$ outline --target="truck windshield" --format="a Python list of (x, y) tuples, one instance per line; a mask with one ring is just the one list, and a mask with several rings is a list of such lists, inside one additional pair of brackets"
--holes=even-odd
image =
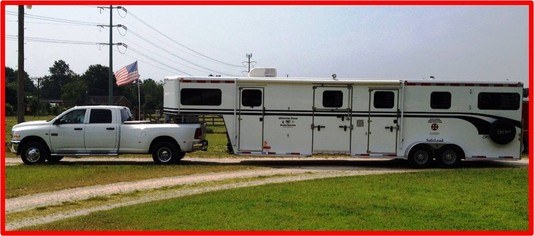
[(132, 120), (132, 116), (129, 110), (130, 109), (121, 109), (121, 122), (124, 123), (126, 121), (130, 121)]

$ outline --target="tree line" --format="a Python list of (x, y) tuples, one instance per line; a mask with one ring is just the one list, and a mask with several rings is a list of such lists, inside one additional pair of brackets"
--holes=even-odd
[[(28, 115), (56, 115), (65, 110), (73, 106), (80, 105), (87, 105), (91, 96), (108, 96), (108, 82), (109, 74), (108, 67), (98, 64), (89, 66), (87, 70), (82, 74), (77, 74), (71, 70), (68, 64), (62, 60), (57, 60), (53, 64), (49, 69), (50, 74), (42, 77), (32, 78), (25, 72), (24, 75), (24, 85), (26, 110)], [(142, 80), (138, 80), (140, 88), (141, 98), (141, 111), (145, 114), (152, 114), (163, 108), (163, 86), (162, 82), (157, 82), (150, 78)], [(17, 93), (18, 71), (9, 67), (5, 67), (6, 89), (5, 97), (6, 105), (6, 115), (15, 115), (17, 108)], [(115, 78), (113, 78), (113, 87), (114, 96), (123, 96), (132, 103), (131, 109), (138, 107), (137, 88), (137, 84), (132, 84), (119, 87), (115, 84)], [(53, 100), (62, 100), (61, 106), (54, 106), (49, 102)]]

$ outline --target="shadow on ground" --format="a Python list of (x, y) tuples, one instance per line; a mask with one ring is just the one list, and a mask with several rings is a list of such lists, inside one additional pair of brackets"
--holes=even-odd
[[(263, 158), (238, 160), (232, 159), (206, 159), (200, 158), (188, 159), (186, 158), (175, 165), (188, 166), (215, 166), (234, 165), (275, 168), (296, 168), (320, 170), (333, 170), (376, 169), (414, 169), (404, 160), (361, 160), (363, 159), (347, 160), (315, 159), (283, 160), (261, 159)], [(45, 163), (45, 165), (62, 165), (66, 166), (73, 165), (130, 165), (147, 166), (156, 165), (151, 160), (147, 159), (136, 160), (115, 158), (95, 158), (88, 160), (81, 158), (70, 158), (55, 164)], [(483, 168), (498, 168), (527, 167), (529, 162), (521, 161), (503, 161), (481, 160), (479, 161), (463, 161), (458, 169), (468, 168), (472, 169)], [(428, 169), (440, 169), (435, 164)]]

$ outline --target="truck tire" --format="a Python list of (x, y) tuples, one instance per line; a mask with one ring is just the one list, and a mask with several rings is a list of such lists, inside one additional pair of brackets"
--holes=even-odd
[(408, 155), (408, 160), (411, 166), (415, 168), (426, 168), (430, 166), (433, 160), (430, 149), (424, 146), (415, 146), (410, 152), (409, 157)]
[(34, 141), (30, 141), (21, 148), (21, 158), (24, 163), (29, 165), (38, 164), (44, 163), (45, 161), (49, 156), (48, 151), (44, 145), (40, 142)]
[(464, 155), (462, 150), (458, 147), (451, 145), (446, 145), (438, 150), (437, 159), (438, 162), (441, 167), (448, 168), (452, 168), (457, 167), (460, 163), (461, 159), (463, 159)]
[(492, 141), (498, 144), (504, 145), (510, 143), (515, 137), (516, 133), (516, 129), (513, 123), (509, 121), (505, 120), (496, 120), (496, 121), (492, 123), (490, 128), (489, 135)]
[(177, 161), (179, 161), (185, 157), (186, 153), (187, 152), (179, 152)]
[(63, 156), (48, 156), (47, 161), (50, 163), (59, 163), (63, 158)]
[(175, 163), (180, 159), (179, 157), (181, 152), (180, 151), (179, 146), (178, 148), (175, 144), (168, 142), (160, 142), (155, 145), (153, 149), (152, 154), (153, 159), (156, 164), (171, 164)]

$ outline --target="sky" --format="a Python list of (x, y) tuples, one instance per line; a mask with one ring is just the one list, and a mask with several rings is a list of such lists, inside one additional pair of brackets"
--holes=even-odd
[[(256, 67), (276, 67), (279, 76), (310, 77), (329, 77), (334, 73), (339, 78), (423, 79), (433, 76), (437, 79), (454, 80), (502, 80), (519, 81), (528, 86), (528, 7), (522, 6), (280, 6), (124, 6), (127, 11), (113, 9), (113, 24), (125, 25), (128, 30), (113, 28), (113, 43), (126, 43), (128, 47), (113, 46), (113, 71), (137, 60), (141, 79), (151, 78), (159, 82), (167, 75), (218, 75), (243, 76), (246, 69), (242, 64), (246, 59), (246, 54), (251, 53)], [(25, 30), (26, 37), (73, 41), (84, 41), (89, 45), (48, 43), (25, 40), (25, 68), (31, 77), (41, 77), (49, 74), (48, 69), (57, 60), (64, 60), (75, 73), (82, 74), (93, 64), (109, 65), (109, 46), (95, 43), (109, 43), (109, 28), (98, 27), (94, 24), (109, 24), (109, 9), (102, 10), (95, 6), (36, 6), (26, 9)], [(17, 69), (17, 6), (6, 6), (6, 66)], [(60, 19), (75, 23), (56, 22)]]

